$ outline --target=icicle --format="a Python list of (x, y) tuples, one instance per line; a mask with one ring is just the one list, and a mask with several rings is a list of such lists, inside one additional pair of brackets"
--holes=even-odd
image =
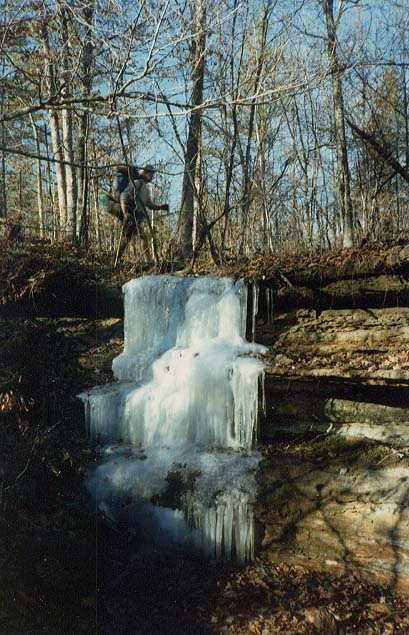
[(260, 379), (262, 396), (262, 411), (265, 418), (266, 416), (266, 404), (265, 383), (265, 373), (264, 369), (263, 369), (260, 375)]
[(269, 325), (273, 323), (274, 319), (274, 293), (273, 289), (269, 288), (266, 288), (266, 295), (267, 313), (267, 317), (268, 323)]
[(239, 358), (234, 365), (231, 380), (234, 398), (234, 435), (239, 446), (251, 449), (255, 436), (255, 432), (258, 415), (258, 378), (261, 371), (258, 360), (252, 358), (246, 357), (244, 358)]
[(81, 394), (77, 396), (83, 401), (84, 405), (84, 415), (86, 435), (89, 439), (93, 440), (91, 434), (91, 426), (90, 407), (89, 392), (87, 393), (81, 393)]
[(223, 545), (224, 527), (225, 509), (225, 505), (218, 505), (216, 511), (216, 521), (215, 544), (215, 551), (216, 559), (220, 559), (222, 555)]
[(226, 506), (224, 524), (224, 547), (225, 555), (226, 559), (232, 559), (233, 530), (233, 509), (231, 504)]
[(269, 289), (267, 286), (265, 289), (266, 313), (267, 317), (267, 323), (270, 324), (270, 298)]
[(244, 339), (246, 335), (247, 316), (248, 296), (248, 286), (242, 281), (238, 281), (235, 286), (236, 292), (240, 298), (241, 314), (241, 323), (240, 336)]
[(254, 342), (255, 338), (256, 324), (256, 317), (258, 312), (259, 292), (259, 285), (257, 280), (252, 281), (252, 301), (253, 299), (252, 306), (252, 341)]
[(254, 524), (252, 510), (247, 503), (222, 502), (209, 509), (198, 507), (193, 511), (188, 512), (193, 525), (199, 533), (200, 537), (198, 542), (201, 546), (203, 553), (210, 558), (221, 558), (230, 559), (234, 557), (240, 562), (250, 561), (254, 554)]

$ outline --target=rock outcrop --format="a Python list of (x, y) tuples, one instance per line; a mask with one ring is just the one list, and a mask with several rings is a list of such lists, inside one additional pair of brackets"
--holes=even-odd
[[(287, 273), (277, 289), (277, 281), (261, 281), (256, 324), (256, 341), (271, 346), (265, 378), (266, 413), (261, 422), (261, 438), (269, 448), (260, 470), (259, 483), (260, 493), (256, 516), (260, 524), (260, 548), (273, 559), (291, 559), (322, 568), (342, 569), (383, 582), (400, 591), (409, 593), (409, 290), (408, 272), (402, 265), (402, 258), (396, 253), (395, 261), (389, 254), (390, 267), (401, 267), (400, 272), (361, 273), (356, 278), (344, 269), (323, 272), (320, 285), (316, 272)], [(288, 439), (288, 444), (283, 446), (283, 438)]]

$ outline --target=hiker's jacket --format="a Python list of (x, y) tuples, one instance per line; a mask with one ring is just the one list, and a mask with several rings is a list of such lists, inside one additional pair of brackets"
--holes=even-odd
[(133, 182), (130, 182), (120, 196), (121, 203), (123, 202), (128, 206), (132, 206), (139, 214), (144, 215), (146, 211), (146, 208), (153, 209), (157, 209), (158, 206), (152, 202), (148, 185), (143, 179), (138, 179)]

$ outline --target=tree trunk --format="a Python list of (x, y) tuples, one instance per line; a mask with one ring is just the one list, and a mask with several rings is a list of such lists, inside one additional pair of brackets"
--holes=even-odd
[[(2, 150), (1, 167), (1, 180), (0, 203), (0, 218), (7, 220), (7, 191), (6, 168), (6, 153), (4, 149)], [(6, 142), (6, 124), (3, 118), (5, 112), (6, 100), (6, 91), (5, 82), (1, 81), (1, 92), (0, 111), (2, 119), (1, 120), (1, 143), (3, 148), (5, 148)], [(6, 78), (6, 57), (2, 50), (2, 77)], [(6, 23), (6, 14), (8, 10), (8, 4), (6, 1), (3, 5), (4, 19), (4, 23)]]
[(259, 53), (256, 64), (256, 68), (253, 91), (253, 97), (251, 101), (245, 154), (244, 159), (244, 163), (242, 166), (243, 171), (242, 208), (242, 233), (240, 245), (240, 254), (245, 251), (251, 201), (251, 185), (252, 165), (251, 146), (252, 146), (256, 112), (257, 106), (257, 94), (259, 90), (264, 65), (269, 21), (269, 14), (270, 10), (267, 5), (264, 12), (262, 24)]
[[(66, 225), (67, 215), (66, 187), (65, 182), (65, 173), (60, 135), (58, 113), (51, 105), (48, 110), (53, 154), (56, 161), (55, 166), (59, 207), (59, 221), (60, 229), (64, 230)], [(45, 76), (48, 98), (50, 99), (56, 94), (55, 85), (55, 72), (50, 48), (48, 39), (47, 24), (43, 22), (41, 28), (41, 39), (45, 56)]]
[(337, 178), (340, 204), (343, 221), (343, 243), (346, 248), (352, 246), (354, 237), (353, 218), (353, 210), (350, 189), (350, 179), (345, 128), (345, 114), (341, 76), (341, 71), (338, 60), (336, 42), (336, 25), (334, 17), (334, 13), (333, 0), (322, 0), (322, 5), (327, 27), (327, 49), (330, 68), (332, 89), (335, 139), (337, 162)]
[[(36, 160), (37, 176), (37, 192), (38, 214), (40, 235), (41, 239), (45, 237), (45, 216), (44, 207), (43, 184), (42, 174), (41, 167), (41, 161), (39, 158)], [(38, 157), (41, 155), (40, 148), (38, 129), (33, 116), (30, 114), (30, 118), (33, 131), (36, 150)]]
[[(80, 241), (83, 246), (88, 246), (88, 230), (89, 220), (88, 216), (89, 200), (89, 178), (87, 166), (88, 144), (89, 135), (90, 117), (89, 112), (85, 112), (81, 115), (78, 144), (78, 163), (82, 166), (78, 171), (77, 222), (78, 226), (77, 228)], [(92, 86), (92, 71), (94, 56), (94, 49), (92, 38), (91, 24), (95, 8), (95, 0), (91, 0), (83, 10), (83, 14), (86, 25), (84, 47), (82, 53), (82, 58), (81, 62), (82, 70), (82, 93), (85, 98), (90, 97)]]
[[(230, 201), (233, 178), (236, 149), (239, 137), (239, 128), (237, 116), (237, 101), (241, 79), (241, 73), (245, 41), (244, 35), (242, 36), (240, 48), (240, 53), (236, 59), (235, 52), (235, 41), (237, 37), (236, 29), (238, 0), (235, 0), (233, 4), (233, 16), (232, 27), (230, 36), (229, 67), (230, 85), (222, 87), (225, 95), (229, 90), (232, 96), (231, 113), (231, 124), (228, 118), (228, 111), (227, 104), (223, 104), (221, 112), (224, 123), (224, 141), (225, 149), (223, 154), (224, 160), (224, 177), (225, 185), (223, 209), (224, 221), (224, 225), (221, 235), (220, 255), (223, 260), (226, 241), (229, 243), (229, 235), (231, 227), (230, 216), (231, 201)], [(237, 72), (235, 67), (237, 63)]]
[[(201, 114), (199, 110), (193, 110), (190, 116), (187, 142), (185, 156), (185, 163), (182, 190), (182, 200), (178, 223), (178, 239), (179, 253), (183, 259), (190, 259), (193, 254), (193, 240), (195, 185), (195, 180), (201, 132)], [(193, 15), (192, 24), (192, 30), (196, 35), (192, 42), (191, 51), (192, 71), (191, 69), (192, 91), (191, 107), (194, 109), (201, 105), (203, 98), (203, 91), (205, 64), (206, 24), (206, 13), (204, 0), (199, 0), (198, 4), (192, 3), (191, 10)]]
[[(65, 174), (66, 196), (67, 212), (66, 239), (75, 243), (77, 234), (76, 228), (77, 184), (76, 171), (74, 165), (73, 126), (73, 115), (70, 109), (64, 108), (61, 115), (62, 125), (63, 147), (65, 166)], [(62, 93), (64, 98), (69, 98), (71, 85), (69, 68), (70, 66), (69, 45), (70, 37), (67, 19), (64, 9), (62, 12), (62, 46), (64, 47), (63, 58), (63, 88)]]
[(66, 227), (66, 239), (72, 242), (76, 241), (76, 214), (77, 192), (77, 186), (75, 169), (73, 166), (74, 161), (73, 142), (72, 113), (65, 108), (62, 112), (63, 143), (65, 164), (66, 186), (67, 220)]
[[(0, 209), (0, 216), (7, 220), (7, 193), (6, 170), (6, 154), (4, 150), (2, 151), (1, 168), (2, 177), (1, 182)], [(2, 119), (1, 128), (1, 139), (2, 147), (5, 148), (5, 140), (6, 134), (5, 123)], [(1, 115), (4, 111), (4, 105), (5, 99), (4, 90), (2, 87), (1, 100)]]

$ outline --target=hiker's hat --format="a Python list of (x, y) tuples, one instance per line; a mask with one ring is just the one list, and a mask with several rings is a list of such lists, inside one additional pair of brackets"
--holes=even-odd
[(143, 166), (140, 172), (141, 175), (149, 173), (155, 173), (156, 171), (155, 167), (153, 165), (149, 164)]

